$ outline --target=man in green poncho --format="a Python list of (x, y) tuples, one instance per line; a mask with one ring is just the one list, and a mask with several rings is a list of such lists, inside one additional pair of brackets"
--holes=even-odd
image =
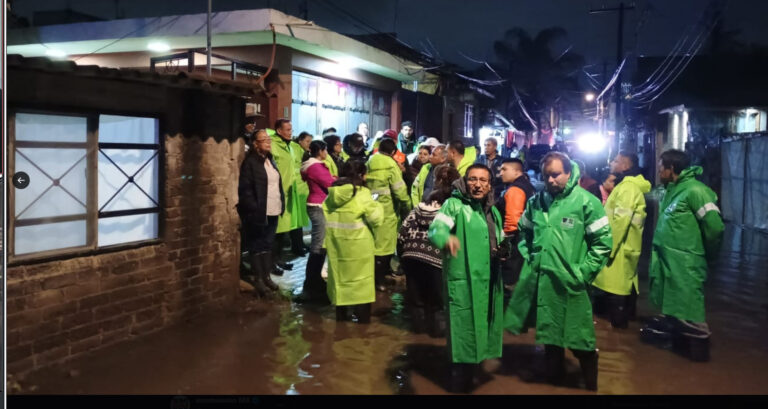
[(724, 227), (717, 204), (717, 196), (711, 189), (694, 178), (704, 172), (700, 166), (690, 166), (690, 160), (687, 154), (678, 150), (668, 150), (662, 154), (659, 163), (659, 176), (666, 189), (660, 204), (658, 220), (653, 240), (651, 266), (649, 274), (650, 287), (649, 298), (652, 304), (661, 309), (662, 315), (652, 318), (646, 327), (641, 330), (641, 339), (655, 343), (660, 340), (668, 348), (677, 341), (679, 345), (689, 347), (689, 357), (695, 361), (707, 361), (709, 357), (709, 345), (710, 331), (705, 319), (704, 292), (703, 286), (707, 276), (707, 262), (716, 259), (723, 236)]
[(598, 360), (591, 304), (588, 292), (589, 286), (605, 264), (611, 251), (612, 241), (610, 225), (599, 199), (578, 185), (580, 173), (578, 166), (563, 153), (551, 152), (540, 161), (546, 189), (529, 200), (519, 223), (521, 238), (519, 249), (525, 261), (519, 280), (506, 310), (504, 327), (514, 334), (525, 332), (528, 327), (536, 326), (536, 342), (545, 345), (548, 381), (559, 385), (565, 377), (564, 348), (569, 348), (579, 360), (587, 390), (597, 390)]
[(466, 176), (454, 182), (454, 191), (452, 197), (445, 201), (429, 228), (428, 239), (443, 250), (443, 276), (446, 311), (448, 318), (448, 345), (453, 365), (451, 369), (451, 391), (456, 392), (467, 392), (472, 388), (473, 372), (483, 360), (501, 358), (503, 329), (503, 286), (497, 257), (500, 243), (503, 239), (502, 219), (498, 211), (493, 205), (490, 193), (492, 176), (489, 169), (482, 164), (468, 166)]
[[(291, 231), (299, 227), (299, 215), (302, 210), (299, 195), (299, 175), (293, 150), (301, 148), (292, 140), (292, 126), (289, 119), (278, 119), (275, 124), (275, 133), (271, 135), (272, 143), (272, 154), (280, 173), (285, 197), (285, 210), (283, 214), (278, 220), (277, 233), (273, 255), (275, 263), (282, 269), (291, 269), (293, 264), (281, 263), (282, 246)], [(275, 273), (281, 273), (279, 269), (275, 269)]]

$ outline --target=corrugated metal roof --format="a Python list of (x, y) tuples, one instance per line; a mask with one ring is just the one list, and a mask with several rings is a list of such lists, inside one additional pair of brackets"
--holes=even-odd
[[(196, 88), (211, 92), (231, 94), (246, 97), (258, 95), (263, 91), (263, 87), (244, 81), (236, 81), (215, 77), (193, 72), (180, 71), (176, 73), (169, 74), (131, 69), (106, 68), (94, 65), (77, 65), (74, 61), (64, 60), (59, 61), (43, 57), (35, 57), (27, 58), (20, 55), (7, 55), (7, 66), (8, 70), (19, 69), (34, 70), (52, 73), (108, 79), (123, 81), (148, 82), (172, 87), (191, 88)], [(12, 70), (8, 75), (12, 78)]]

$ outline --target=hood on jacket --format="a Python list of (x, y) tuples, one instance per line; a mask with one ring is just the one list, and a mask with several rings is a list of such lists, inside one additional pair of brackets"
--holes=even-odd
[(369, 169), (369, 173), (379, 170), (383, 170), (388, 169), (394, 167), (399, 171), (399, 167), (396, 161), (391, 157), (382, 153), (378, 153), (371, 156), (367, 164)]
[(340, 178), (328, 189), (328, 195), (324, 202), (324, 203), (330, 211), (340, 208), (349, 203), (362, 188), (363, 187), (356, 187), (345, 178)]
[(631, 183), (637, 186), (643, 194), (647, 194), (651, 190), (651, 186), (650, 182), (645, 179), (641, 174), (636, 176), (625, 176), (622, 181), (622, 183), (625, 182)]
[[(452, 196), (457, 198), (467, 203), (475, 201), (468, 193), (467, 188), (464, 177), (461, 177), (453, 182), (452, 186), (454, 189)], [(492, 186), (489, 192), (481, 204), (485, 213), (487, 213), (494, 203), (493, 196), (493, 189)]]
[(557, 197), (564, 197), (569, 195), (573, 191), (576, 186), (579, 186), (579, 181), (581, 176), (580, 174), (580, 170), (575, 161), (571, 161), (572, 170), (569, 179), (563, 192), (561, 192)]
[(428, 204), (423, 202), (418, 205), (414, 210), (416, 217), (415, 219), (417, 224), (421, 225), (426, 226), (430, 225), (434, 218), (437, 214), (441, 207), (436, 201), (434, 201)]
[(679, 176), (679, 178), (677, 182), (678, 184), (686, 180), (690, 179), (694, 179), (699, 175), (703, 174), (703, 168), (699, 166), (690, 166), (682, 171)]
[(313, 165), (317, 164), (321, 164), (325, 167), (325, 163), (313, 157), (310, 157), (310, 158), (303, 162), (301, 166), (300, 173), (305, 174), (309, 168)]

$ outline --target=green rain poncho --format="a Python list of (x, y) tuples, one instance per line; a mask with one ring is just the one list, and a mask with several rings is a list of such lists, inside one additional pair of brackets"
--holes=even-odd
[(383, 208), (372, 199), (370, 191), (364, 187), (353, 188), (352, 184), (330, 187), (328, 195), (323, 204), (326, 226), (325, 244), (328, 256), (328, 271), (327, 294), (332, 304), (338, 306), (364, 304), (375, 302), (374, 265), (374, 236), (371, 232), (383, 223)]
[[(461, 247), (454, 258), (447, 250), (443, 252), (444, 293), (446, 297), (446, 312), (448, 316), (448, 342), (453, 363), (476, 363), (501, 356), (503, 332), (503, 282), (497, 266), (491, 266), (491, 232), (497, 244), (503, 240), (502, 219), (496, 208), (492, 206), (490, 194), (484, 203), (469, 198), (462, 178), (454, 183), (455, 190), (452, 197), (445, 201), (429, 228), (428, 238), (437, 246), (443, 249), (452, 234), (458, 237)], [(489, 221), (486, 217), (491, 217), (494, 230), (489, 233)]]
[(511, 333), (518, 334), (535, 325), (537, 343), (587, 351), (595, 350), (595, 335), (591, 304), (587, 289), (606, 262), (611, 251), (612, 242), (610, 225), (599, 199), (579, 186), (580, 170), (572, 161), (572, 172), (565, 190), (555, 197), (545, 191), (538, 193), (528, 201), (519, 223), (521, 238), (519, 249), (525, 261), (520, 277), (507, 308), (504, 325)]
[(305, 153), (304, 149), (296, 141), (291, 143), (292, 154), (294, 158), (294, 163), (296, 187), (296, 198), (298, 206), (294, 215), (296, 227), (307, 227), (310, 223), (306, 207), (309, 191), (308, 184), (300, 177), (300, 171), (303, 157)]
[(707, 258), (713, 258), (717, 255), (723, 234), (724, 227), (717, 204), (717, 196), (713, 191), (694, 178), (702, 173), (702, 167), (694, 166), (686, 169), (680, 174), (677, 182), (668, 184), (659, 208), (659, 216), (653, 240), (651, 266), (649, 274), (650, 282), (649, 300), (661, 309), (663, 314), (699, 323), (705, 322), (705, 314), (703, 285), (707, 274)]
[(403, 180), (401, 169), (392, 157), (379, 153), (373, 155), (367, 163), (368, 173), (366, 183), (372, 194), (378, 195), (376, 201), (381, 204), (384, 212), (384, 220), (375, 232), (376, 243), (375, 256), (381, 256), (394, 255), (396, 248), (396, 242), (400, 224), (400, 216), (405, 217), (411, 209), (411, 203), (406, 184)]
[(420, 202), (421, 202), (427, 177), (432, 166), (429, 162), (423, 165), (415, 179), (411, 188), (411, 195), (410, 193), (412, 207), (417, 207)]
[(296, 162), (294, 155), (294, 147), (301, 149), (296, 143), (291, 141), (288, 143), (273, 131), (267, 130), (272, 140), (271, 147), (271, 151), (274, 160), (281, 175), (282, 185), (285, 197), (285, 210), (283, 214), (278, 220), (277, 233), (281, 233), (290, 231), (300, 227), (298, 214), (300, 214), (301, 208), (307, 205), (300, 203), (298, 193), (298, 182), (300, 179)]
[(608, 263), (594, 281), (593, 285), (609, 293), (620, 295), (630, 295), (633, 287), (639, 294), (637, 267), (642, 247), (642, 238), (646, 212), (646, 204), (644, 195), (650, 191), (651, 185), (642, 175), (625, 177), (612, 191), (605, 204), (605, 211), (610, 223), (612, 234), (613, 245)]

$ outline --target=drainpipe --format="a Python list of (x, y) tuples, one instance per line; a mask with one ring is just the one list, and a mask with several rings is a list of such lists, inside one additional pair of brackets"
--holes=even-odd
[(212, 0), (208, 0), (207, 19), (207, 76), (211, 76), (212, 72), (211, 63), (212, 58), (211, 53), (212, 52), (211, 47), (211, 20)]

